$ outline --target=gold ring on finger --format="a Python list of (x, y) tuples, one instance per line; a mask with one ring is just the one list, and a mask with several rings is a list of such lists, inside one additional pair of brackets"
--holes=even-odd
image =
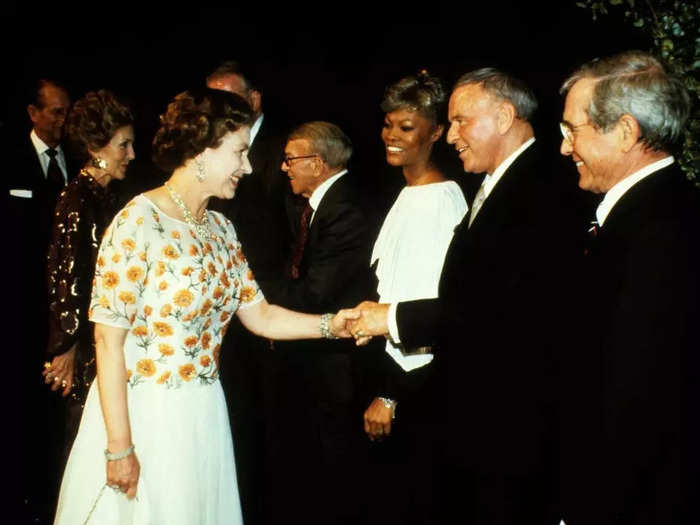
[(60, 381), (60, 378), (57, 376), (53, 378), (54, 382), (56, 382)]

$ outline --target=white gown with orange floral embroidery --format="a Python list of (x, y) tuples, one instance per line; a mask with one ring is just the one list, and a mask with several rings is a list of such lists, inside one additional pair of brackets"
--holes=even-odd
[(242, 523), (232, 442), (225, 401), (217, 373), (220, 344), (230, 318), (238, 308), (248, 307), (264, 299), (250, 271), (231, 223), (217, 212), (207, 211), (213, 239), (200, 240), (187, 224), (167, 216), (143, 195), (136, 196), (114, 219), (102, 241), (97, 263), (89, 316), (92, 322), (128, 329), (124, 349), (128, 380), (127, 399), (132, 437), (141, 467), (137, 498), (131, 501), (107, 488), (98, 496), (105, 483), (106, 433), (100, 405), (98, 385), (96, 380), (90, 389), (77, 436), (63, 477), (55, 524), (83, 524), (90, 514), (89, 524), (120, 524), (217, 525)]

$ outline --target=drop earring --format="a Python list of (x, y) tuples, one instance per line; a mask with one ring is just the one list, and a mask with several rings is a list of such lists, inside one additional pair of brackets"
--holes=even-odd
[(93, 157), (91, 160), (91, 165), (96, 168), (101, 169), (103, 170), (107, 168), (107, 163), (105, 160), (98, 157)]
[(204, 162), (197, 158), (194, 159), (194, 160), (196, 168), (197, 168), (197, 172), (196, 176), (199, 182), (203, 182), (205, 180), (206, 174), (205, 169)]

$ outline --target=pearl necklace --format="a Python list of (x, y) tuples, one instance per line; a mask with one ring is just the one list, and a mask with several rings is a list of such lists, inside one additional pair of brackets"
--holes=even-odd
[(208, 225), (208, 217), (205, 210), (204, 216), (201, 221), (197, 221), (193, 215), (189, 210), (175, 190), (166, 182), (164, 185), (171, 199), (177, 206), (180, 210), (187, 224), (191, 226), (197, 233), (200, 237), (205, 239), (208, 238), (214, 239), (215, 237), (210, 231)]

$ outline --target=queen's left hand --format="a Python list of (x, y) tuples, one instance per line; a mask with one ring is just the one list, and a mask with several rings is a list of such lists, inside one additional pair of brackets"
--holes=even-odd
[(352, 335), (349, 330), (349, 325), (360, 318), (361, 314), (358, 310), (346, 309), (342, 309), (331, 319), (330, 326), (331, 333), (335, 336), (342, 338), (350, 338)]

